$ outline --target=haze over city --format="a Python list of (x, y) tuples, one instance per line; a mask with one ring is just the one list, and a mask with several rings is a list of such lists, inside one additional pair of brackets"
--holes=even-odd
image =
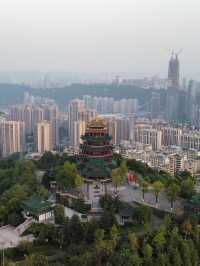
[(87, 0), (83, 1), (77, 0), (49, 0), (20, 0), (16, 1), (2, 0), (0, 12), (0, 32), (1, 36), (0, 49), (0, 70), (18, 70), (64, 71), (77, 72), (128, 72), (136, 75), (155, 75), (166, 76), (167, 69), (166, 64), (170, 54), (169, 50), (179, 51), (182, 47), (183, 51), (180, 57), (181, 65), (181, 75), (190, 78), (199, 79), (199, 60), (198, 62), (200, 40), (198, 36), (200, 22), (199, 13), (200, 2), (193, 0), (189, 1), (185, 0), (156, 0), (152, 1), (138, 0)]
[(195, 266), (200, 265), (200, 72), (199, 49), (200, 1), (190, 0), (12, 0), (0, 0), (0, 190), (0, 265), (5, 266)]

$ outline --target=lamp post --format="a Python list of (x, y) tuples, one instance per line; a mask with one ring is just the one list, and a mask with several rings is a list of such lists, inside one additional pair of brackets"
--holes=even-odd
[(2, 249), (1, 248), (2, 252), (2, 259), (1, 263), (2, 261), (1, 265), (4, 266), (5, 266), (5, 250), (4, 252), (5, 246), (4, 248), (5, 244), (6, 243), (1, 242), (0, 245)]

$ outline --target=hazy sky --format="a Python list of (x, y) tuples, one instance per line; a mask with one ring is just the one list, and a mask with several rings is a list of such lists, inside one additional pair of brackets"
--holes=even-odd
[(194, 0), (0, 0), (0, 70), (41, 70), (45, 71), (58, 70), (84, 72), (127, 72), (165, 74), (167, 70), (167, 64), (169, 57), (168, 49), (184, 49), (180, 57), (182, 74), (200, 78), (200, 12), (200, 0)]

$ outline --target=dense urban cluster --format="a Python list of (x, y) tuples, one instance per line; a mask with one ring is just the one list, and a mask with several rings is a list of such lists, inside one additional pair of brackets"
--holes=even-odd
[[(41, 91), (27, 90), (20, 101), (6, 107), (0, 114), (0, 246), (2, 252), (3, 265), (36, 266), (34, 265), (75, 266), (81, 264), (87, 266), (93, 265), (104, 266), (183, 265), (198, 265), (200, 237), (199, 223), (200, 215), (200, 187), (199, 183), (200, 163), (200, 140), (198, 104), (199, 84), (191, 81), (180, 84), (178, 54), (172, 54), (169, 63), (168, 79), (164, 80), (158, 79), (125, 79), (118, 77), (109, 84), (74, 84), (54, 91), (52, 87)], [(71, 95), (63, 105), (64, 90), (71, 90)]]

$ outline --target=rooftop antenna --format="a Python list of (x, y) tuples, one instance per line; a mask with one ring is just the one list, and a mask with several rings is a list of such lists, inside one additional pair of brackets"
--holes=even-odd
[(175, 53), (174, 50), (169, 49), (165, 49), (165, 51), (171, 54), (171, 57), (172, 59)]

